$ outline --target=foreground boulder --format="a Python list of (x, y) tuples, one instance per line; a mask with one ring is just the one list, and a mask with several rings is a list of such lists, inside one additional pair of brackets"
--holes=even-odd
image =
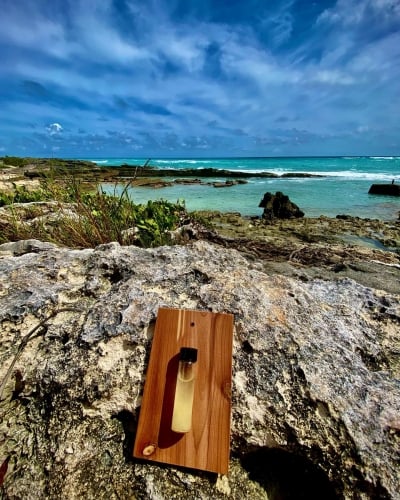
[(298, 206), (291, 201), (287, 195), (285, 195), (281, 192), (276, 192), (274, 196), (271, 192), (266, 192), (264, 196), (259, 205), (259, 207), (264, 208), (262, 217), (269, 220), (275, 218), (282, 219), (299, 218), (304, 216), (304, 212), (301, 211)]
[[(399, 297), (359, 285), (352, 280), (324, 281), (265, 274), (257, 262), (250, 264), (238, 252), (200, 241), (186, 246), (163, 247), (148, 250), (111, 244), (85, 250), (70, 250), (32, 241), (0, 246), (0, 383), (4, 378), (23, 337), (43, 322), (21, 353), (5, 385), (0, 406), (0, 465), (9, 462), (2, 489), (4, 498), (67, 499), (130, 498), (255, 498), (305, 498), (399, 498), (398, 456), (400, 431)], [(235, 316), (230, 473), (227, 477), (139, 462), (131, 457), (153, 328), (160, 306), (231, 312)]]

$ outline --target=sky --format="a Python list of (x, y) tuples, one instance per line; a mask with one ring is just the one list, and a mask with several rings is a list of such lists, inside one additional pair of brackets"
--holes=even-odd
[(0, 155), (97, 158), (111, 157), (307, 156), (342, 155), (400, 155), (400, 0), (166, 0), (0, 0)]

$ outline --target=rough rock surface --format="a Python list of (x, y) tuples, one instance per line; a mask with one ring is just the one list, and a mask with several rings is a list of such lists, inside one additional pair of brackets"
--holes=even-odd
[(264, 208), (262, 217), (265, 219), (273, 219), (275, 218), (282, 219), (299, 218), (304, 216), (304, 212), (302, 212), (296, 204), (291, 201), (287, 195), (285, 195), (281, 192), (276, 192), (274, 196), (271, 192), (266, 192), (264, 196), (259, 205), (259, 207)]
[[(400, 296), (362, 286), (349, 278), (335, 281), (316, 279), (306, 281), (276, 274), (269, 276), (258, 262), (249, 263), (239, 252), (204, 242), (148, 250), (111, 244), (87, 250), (72, 250), (32, 241), (0, 245), (0, 382), (4, 379), (22, 338), (56, 309), (75, 308), (51, 317), (26, 344), (7, 381), (0, 406), (0, 463), (10, 460), (1, 490), (4, 498), (82, 498), (111, 499), (214, 498), (254, 499), (269, 498), (400, 498), (399, 462), (400, 438), (400, 342), (399, 338)], [(138, 462), (131, 455), (153, 328), (159, 306), (231, 312), (235, 315), (231, 456), (229, 477)]]

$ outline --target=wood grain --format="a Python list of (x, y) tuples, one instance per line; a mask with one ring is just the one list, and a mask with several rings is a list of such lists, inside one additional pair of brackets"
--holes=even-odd
[[(175, 309), (159, 308), (145, 385), (133, 455), (137, 458), (226, 474), (228, 470), (230, 431), (232, 352), (233, 318), (231, 314)], [(198, 349), (197, 374), (193, 406), (193, 418), (191, 431), (184, 434), (174, 433), (171, 429), (172, 413), (180, 347), (193, 347)]]

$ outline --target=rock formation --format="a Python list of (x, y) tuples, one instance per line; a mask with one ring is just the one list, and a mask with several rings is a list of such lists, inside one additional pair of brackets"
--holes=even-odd
[(372, 184), (368, 192), (370, 194), (374, 194), (392, 196), (400, 196), (400, 185), (392, 183), (390, 184)]
[(271, 192), (266, 192), (264, 196), (259, 205), (259, 207), (264, 208), (262, 217), (269, 220), (276, 218), (282, 219), (297, 218), (303, 217), (304, 213), (300, 210), (298, 206), (291, 201), (290, 201), (289, 197), (285, 195), (281, 192), (276, 192), (274, 196)]
[[(21, 346), (20, 355), (5, 385), (0, 406), (0, 464), (9, 465), (1, 489), (4, 498), (67, 499), (129, 498), (148, 499), (174, 498), (253, 499), (286, 497), (314, 499), (353, 498), (399, 498), (400, 385), (399, 340), (400, 297), (381, 290), (368, 288), (349, 279), (337, 280), (305, 279), (299, 270), (297, 278), (264, 273), (258, 261), (248, 262), (239, 252), (201, 241), (182, 246), (142, 249), (111, 244), (85, 250), (71, 250), (33, 241), (0, 245), (0, 383)], [(136, 461), (131, 456), (154, 323), (160, 306), (231, 312), (235, 317), (230, 475), (224, 477)], [(24, 346), (22, 339), (40, 325)]]

